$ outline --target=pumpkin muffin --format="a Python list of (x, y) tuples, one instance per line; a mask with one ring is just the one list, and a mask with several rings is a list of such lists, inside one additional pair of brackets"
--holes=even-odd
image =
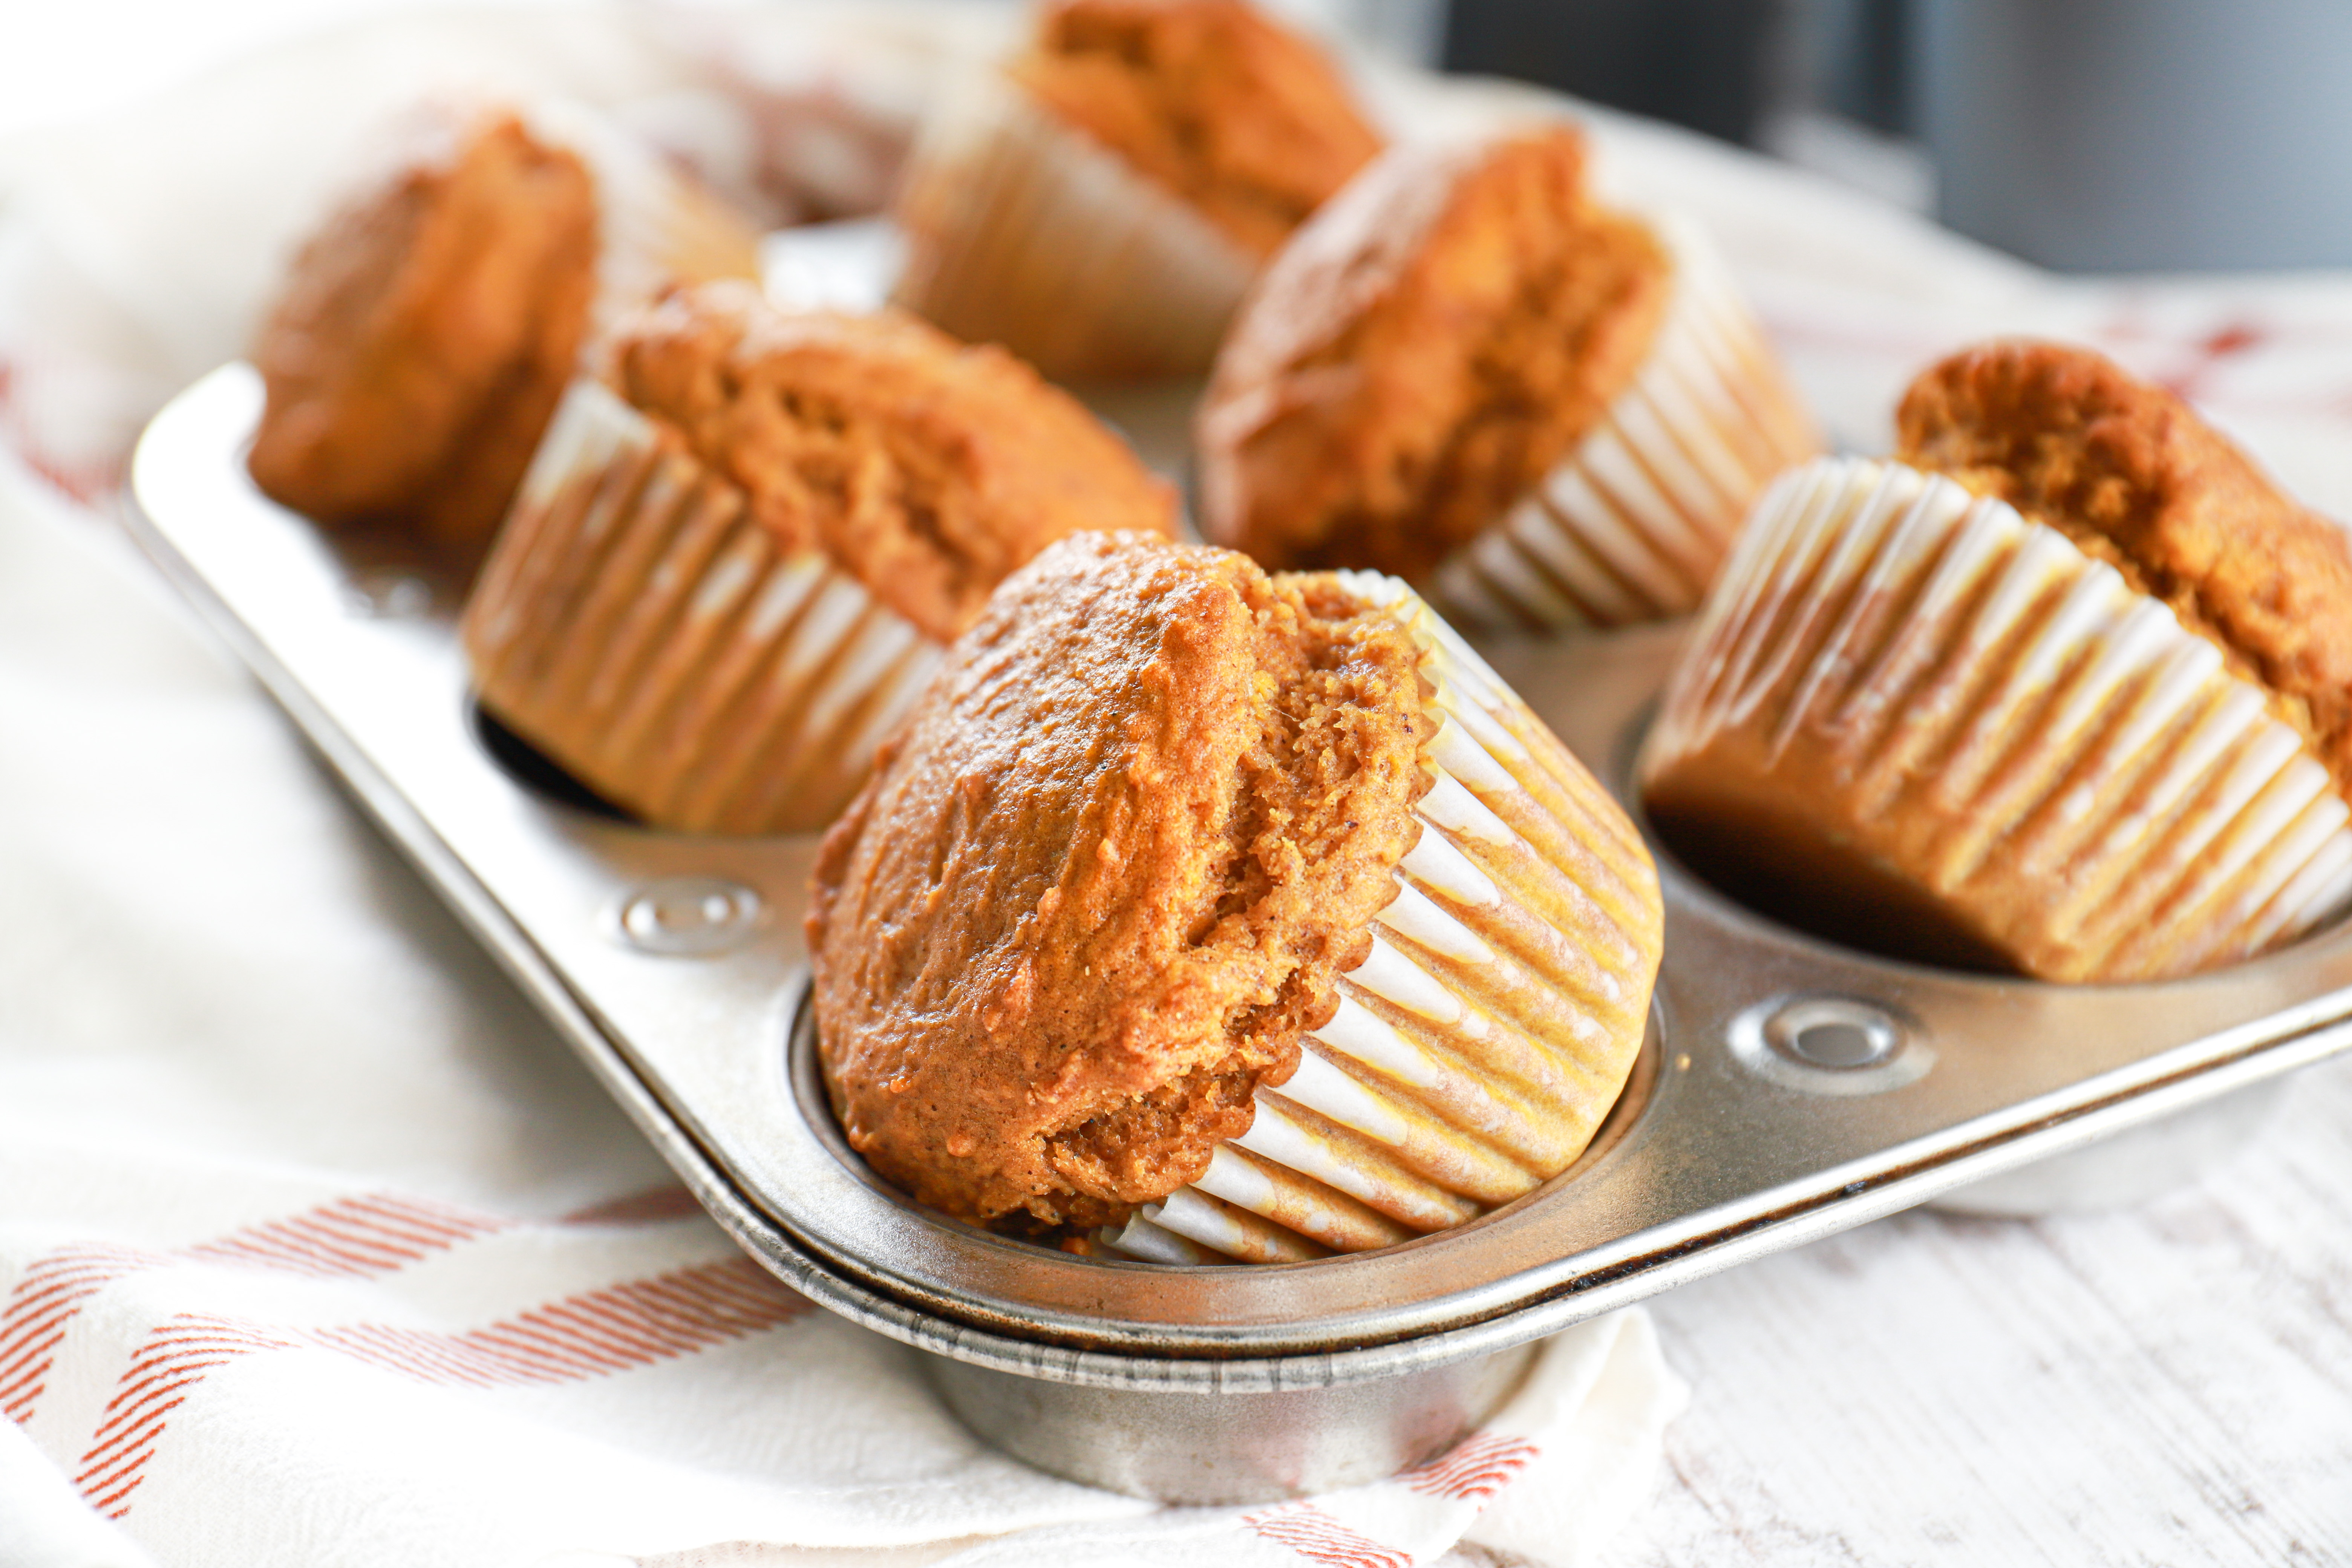
[(1062, 540), (1005, 582), (948, 660), (821, 851), (808, 918), (820, 1054), (848, 1139), (881, 1174), (923, 1203), (973, 1222), (1078, 1228), (1158, 1221), (1225, 1258), (1273, 1261), (1386, 1245), (1464, 1221), (1532, 1189), (1572, 1163), (1615, 1100), (1643, 1036), (1662, 918), (1653, 870), (1629, 822), (1541, 725), (1401, 584), (1363, 574), (1267, 574), (1237, 553), (1128, 533)]
[(1056, 377), (1121, 378), (1203, 371), (1251, 274), (1304, 220), (1378, 152), (1381, 144), (1338, 69), (1319, 48), (1241, 0), (1056, 0), (1040, 9), (1029, 44), (1001, 70), (974, 80), (925, 127), (903, 182), (898, 214), (911, 250), (897, 299), (965, 339), (1002, 341)]
[(1344, 82), (1322, 50), (1239, 0), (1063, 0), (1042, 12), (1031, 48), (1013, 63), (1009, 73), (1038, 103), (1199, 212), (1241, 247), (1261, 260), (1277, 251), (1292, 231), (1381, 150), (1381, 139), (1363, 119)]
[(2078, 347), (2010, 341), (1968, 350), (1926, 371), (1903, 400), (1896, 460), (1822, 462), (1786, 479), (1761, 504), (1675, 678), (1641, 764), (1644, 799), (1663, 835), (1710, 876), (1766, 905), (1805, 905), (1814, 924), (1869, 931), (1879, 948), (2069, 982), (2159, 979), (2237, 961), (2292, 938), (2339, 909), (2352, 882), (2347, 733), (2352, 698), (2352, 553), (2340, 530), (2294, 502), (2178, 397)]
[(676, 294), (623, 324), (612, 343), (611, 384), (576, 383), (545, 440), (466, 615), (466, 641), (484, 707), (600, 795), (656, 826), (739, 834), (808, 830), (828, 822), (862, 779), (870, 752), (919, 689), (941, 647), (972, 621), (999, 581), (1051, 541), (1087, 528), (1174, 532), (1174, 498), (1098, 420), (1001, 349), (963, 346), (910, 316), (778, 312), (751, 285), (721, 281)]
[(1392, 149), (1301, 230), (1259, 279), (1220, 353), (1197, 426), (1203, 532), (1272, 566), (1369, 566), (1429, 587), (1448, 611), (1499, 626), (1608, 625), (1682, 613), (1696, 605), (1752, 498), (1780, 468), (1818, 451), (1818, 439), (1705, 242), (1688, 225), (1656, 225), (1603, 205), (1589, 194), (1584, 138), (1568, 125), (1545, 124), (1478, 139)]
[(2330, 771), (2339, 789), (2352, 794), (2352, 554), (2343, 527), (2285, 496), (2247, 456), (2169, 391), (2137, 379), (2090, 351), (2017, 341), (1972, 349), (1943, 361), (1912, 384), (1898, 411), (1899, 457), (1914, 466), (1948, 474), (1975, 493), (2004, 500), (2028, 517), (2058, 529), (2087, 553), (2114, 565), (2135, 589), (2165, 601), (2183, 625), (2220, 647), (2237, 672), (2257, 680)]
[(747, 226), (667, 171), (656, 157), (582, 113), (543, 106), (533, 112), (439, 103), (420, 111), (398, 142), (390, 167), (355, 193), (299, 250), (252, 352), (268, 394), (247, 466), (265, 494), (331, 528), (376, 527), (407, 537), (453, 567), (468, 572), (488, 545), (557, 403), (600, 326), (625, 303), (647, 298), (671, 279), (755, 274), (755, 237)]

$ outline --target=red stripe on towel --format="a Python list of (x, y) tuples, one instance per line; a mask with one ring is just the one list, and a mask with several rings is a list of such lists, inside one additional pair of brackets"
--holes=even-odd
[(1481, 1433), (1465, 1440), (1449, 1452), (1410, 1471), (1401, 1478), (1411, 1490), (1425, 1495), (1483, 1504), (1509, 1485), (1541, 1451), (1537, 1445), (1524, 1438)]
[(809, 1310), (809, 1302), (744, 1258), (731, 1258), (564, 1298), (478, 1329), (451, 1332), (369, 1323), (301, 1330), (190, 1313), (158, 1328), (131, 1362), (74, 1481), (91, 1506), (117, 1520), (127, 1511), (170, 1414), (213, 1369), (257, 1352), (319, 1348), (430, 1384), (474, 1388), (555, 1384), (604, 1376), (688, 1355), (779, 1326)]
[(1381, 1544), (1349, 1527), (1312, 1503), (1294, 1501), (1259, 1514), (1245, 1516), (1243, 1522), (1260, 1537), (1287, 1548), (1310, 1561), (1335, 1568), (1412, 1568), (1415, 1561), (1411, 1553)]
[(512, 1223), (430, 1202), (376, 1194), (341, 1198), (288, 1218), (244, 1228), (214, 1240), (170, 1252), (115, 1247), (79, 1247), (37, 1258), (16, 1283), (0, 1317), (0, 1413), (22, 1424), (32, 1415), (69, 1323), (88, 1300), (117, 1279), (145, 1269), (188, 1262), (263, 1268), (316, 1279), (359, 1279), (390, 1272), (467, 1240), (508, 1227)]
[[(337, 1199), (289, 1217), (234, 1231), (214, 1240), (167, 1252), (96, 1244), (67, 1249), (36, 1259), (16, 1283), (0, 1317), (0, 1414), (21, 1424), (30, 1419), (68, 1325), (88, 1300), (118, 1279), (146, 1269), (185, 1262), (253, 1268), (317, 1279), (367, 1279), (393, 1272), (475, 1238), (518, 1227), (524, 1222), (466, 1211), (450, 1205), (387, 1194), (362, 1194)], [(567, 1226), (665, 1223), (700, 1212), (686, 1188), (667, 1184), (567, 1215), (555, 1223)]]
[(663, 1223), (700, 1215), (703, 1211), (691, 1192), (682, 1185), (670, 1184), (591, 1205), (563, 1216), (562, 1223), (568, 1226), (630, 1225)]

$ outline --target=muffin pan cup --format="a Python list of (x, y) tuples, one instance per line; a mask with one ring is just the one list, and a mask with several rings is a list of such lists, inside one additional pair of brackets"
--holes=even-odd
[(1672, 293), (1654, 341), (1631, 384), (1565, 458), (1512, 510), (1440, 564), (1428, 584), (1431, 601), (1460, 625), (1500, 632), (1614, 626), (1686, 615), (1699, 605), (1755, 500), (1776, 475), (1822, 451), (1822, 437), (1739, 294), (1727, 268), (1703, 226), (1676, 214), (1652, 220), (1674, 267)]
[(1819, 460), (1780, 479), (1759, 507), (1698, 623), (1643, 750), (1643, 776), (1746, 779), (1789, 769), (1819, 782), (1805, 807), (2023, 959), (2035, 973), (2061, 978), (2151, 979), (2237, 960), (2296, 935), (2341, 910), (2352, 887), (2352, 810), (2261, 688), (2227, 668), (2221, 651), (2058, 531), (1942, 478), (1895, 463), (1843, 458)]
[(1297, 1069), (1281, 1086), (1258, 1089), (1249, 1132), (1215, 1151), (1207, 1172), (1104, 1240), (1122, 1252), (1159, 1262), (1295, 1261), (1389, 1246), (1463, 1223), (1530, 1192), (1576, 1161), (1617, 1101), (1643, 1040), (1658, 952), (1660, 910), (1655, 875), (1633, 826), (1590, 773), (1470, 648), (1401, 581), (1373, 573), (1341, 574), (1353, 596), (1403, 624), (1422, 649), (1425, 710), (1436, 724), (1420, 759), (1430, 785), (1414, 808), (1420, 837), (1395, 871), (1396, 898), (1372, 920), (1366, 961), (1339, 978), (1338, 1012), (1304, 1038)]
[[(248, 665), (337, 773), (747, 1251), (819, 1303), (927, 1352), (940, 1389), (976, 1429), (1029, 1459), (1078, 1479), (1186, 1501), (1265, 1499), (1359, 1481), (1437, 1450), (1505, 1396), (1538, 1338), (1672, 1286), (1874, 1218), (2208, 1102), (2352, 1047), (2352, 931), (2335, 927), (2264, 958), (2190, 980), (2135, 986), (2054, 986), (1893, 963), (1803, 937), (1727, 901), (1661, 856), (1666, 954), (1652, 1011), (1651, 1071), (1577, 1167), (1467, 1225), (1391, 1248), (1306, 1263), (1181, 1268), (1076, 1258), (980, 1232), (917, 1209), (845, 1157), (794, 1033), (806, 987), (798, 918), (814, 839), (725, 840), (645, 832), (551, 804), (501, 768), (478, 737), (452, 616), (421, 594), (353, 574), (308, 525), (254, 491), (240, 459), (260, 405), (257, 377), (234, 365), (189, 388), (150, 427), (134, 462), (132, 529), (160, 566)], [(1490, 665), (1601, 778), (1617, 781), (1675, 650), (1673, 627), (1483, 649)]]
[(904, 716), (939, 661), (940, 647), (819, 551), (786, 552), (751, 513), (743, 492), (660, 437), (655, 425), (596, 382), (574, 382), (541, 445), (467, 609), (462, 633), (484, 704), (593, 791), (646, 821), (680, 829), (737, 834), (822, 829), (856, 793), (875, 747)]
[(907, 237), (906, 261), (893, 300), (968, 342), (999, 342), (1054, 379), (1131, 379), (1205, 373), (1258, 263), (1194, 209), (1034, 102), (1017, 83), (991, 68), (966, 78), (939, 113), (928, 117), (903, 176), (895, 213)]

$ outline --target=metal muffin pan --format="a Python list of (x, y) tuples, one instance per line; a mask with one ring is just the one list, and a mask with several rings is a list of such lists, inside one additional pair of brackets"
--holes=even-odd
[[(992, 1236), (917, 1208), (851, 1158), (826, 1114), (802, 1008), (806, 975), (800, 917), (814, 839), (720, 840), (647, 832), (556, 803), (521, 782), (486, 748), (470, 707), (451, 606), (413, 579), (355, 569), (249, 484), (241, 458), (261, 401), (257, 374), (234, 364), (193, 385), (152, 422), (133, 463), (131, 526), (154, 560), (240, 655), (375, 818), (530, 994), (721, 1224), (769, 1268), (824, 1305), (924, 1352), (941, 1394), (983, 1436), (1057, 1473), (1178, 1501), (1255, 1500), (1370, 1479), (1433, 1452), (1507, 1397), (1539, 1337), (1654, 1293), (2196, 1108), (2352, 1046), (2352, 928), (2340, 926), (2269, 958), (2188, 982), (2074, 988), (1938, 971), (1866, 956), (1790, 931), (1730, 903), (1662, 855), (1667, 944), (1643, 1070), (1591, 1155), (1543, 1189), (1468, 1226), (1385, 1251), (1291, 1266), (1178, 1268), (1077, 1258)], [(1498, 668), (1595, 769), (1617, 779), (1674, 649), (1670, 629), (1486, 650)], [(2182, 1141), (2147, 1131), (2131, 1169), (2168, 1171), (2213, 1132)], [(1990, 1202), (2032, 1205), (2031, 1185)]]

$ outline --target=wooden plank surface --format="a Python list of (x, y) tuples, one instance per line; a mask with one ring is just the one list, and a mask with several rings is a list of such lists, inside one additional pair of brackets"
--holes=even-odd
[(1685, 1288), (1653, 1302), (1670, 1360), (1693, 1385), (1692, 1405), (1668, 1435), (1667, 1468), (1654, 1503), (1607, 1552), (1611, 1568), (1745, 1568), (1748, 1565), (2064, 1563), (2095, 1564), (2352, 1563), (2352, 1060), (2300, 1074), (2251, 1145), (2202, 1180), (2125, 1210), (2019, 1221), (1915, 1212)]

